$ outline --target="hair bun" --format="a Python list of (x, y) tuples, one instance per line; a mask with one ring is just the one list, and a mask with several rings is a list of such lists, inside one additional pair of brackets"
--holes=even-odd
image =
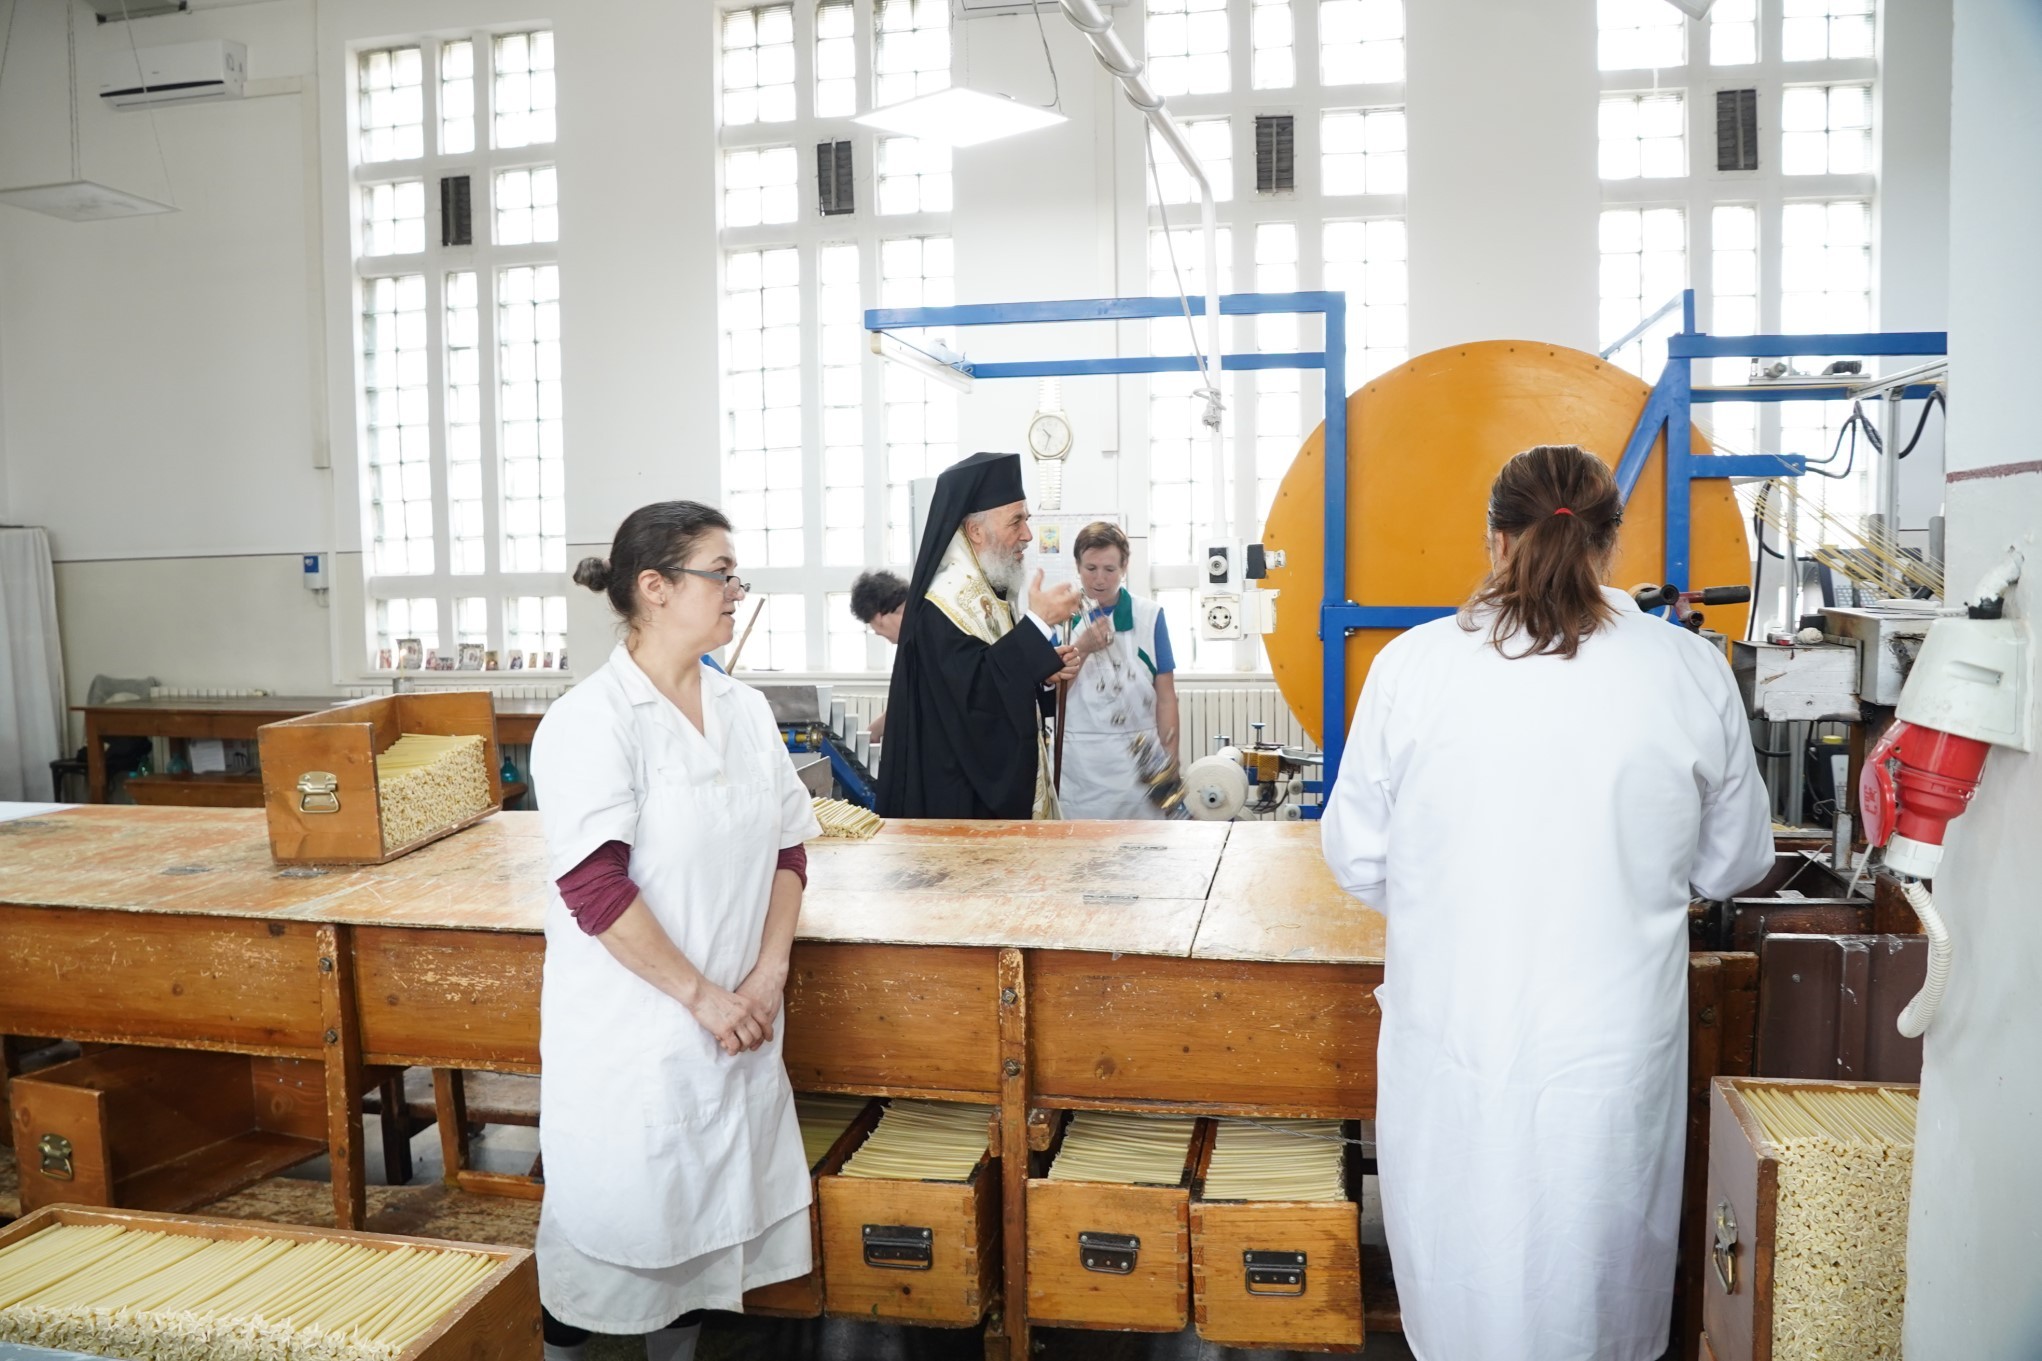
[(604, 592), (608, 590), (612, 577), (611, 566), (607, 560), (591, 556), (581, 560), (572, 575), (573, 581), (591, 591)]

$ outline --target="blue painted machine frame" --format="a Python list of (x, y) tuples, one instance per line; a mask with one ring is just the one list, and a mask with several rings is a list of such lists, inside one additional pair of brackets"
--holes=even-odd
[[(1827, 400), (1851, 397), (1848, 385), (1726, 389), (1694, 388), (1690, 361), (1718, 357), (1770, 358), (1809, 355), (1934, 356), (1948, 353), (1945, 332), (1712, 336), (1696, 331), (1693, 289), (1681, 294), (1682, 329), (1668, 339), (1668, 360), (1628, 441), (1616, 475), (1627, 503), (1662, 432), (1666, 437), (1664, 582), (1689, 589), (1691, 530), (1689, 484), (1701, 478), (1801, 476), (1808, 461), (1799, 455), (1695, 455), (1690, 452), (1693, 402)], [(1319, 369), (1324, 371), (1324, 566), (1321, 610), (1323, 779), (1307, 783), (1307, 791), (1323, 793), (1337, 776), (1345, 742), (1346, 637), (1357, 628), (1407, 628), (1454, 613), (1454, 606), (1370, 606), (1346, 599), (1348, 471), (1345, 458), (1331, 455), (1347, 447), (1346, 298), (1340, 291), (1222, 295), (1221, 315), (1318, 314), (1325, 318), (1325, 349), (1318, 351), (1221, 355), (1221, 369)], [(921, 328), (1150, 319), (1204, 313), (1204, 299), (1133, 297), (866, 311), (866, 329), (888, 333)], [(1196, 357), (1183, 355), (953, 364), (976, 380), (1197, 371)], [(1612, 352), (1644, 331), (1674, 305), (1670, 303), (1605, 352)], [(1930, 387), (1906, 388), (1911, 399), (1928, 395)]]

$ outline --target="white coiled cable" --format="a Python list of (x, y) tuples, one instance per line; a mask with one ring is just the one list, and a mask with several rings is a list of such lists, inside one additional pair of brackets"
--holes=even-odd
[(1947, 927), (1934, 905), (1932, 896), (1926, 884), (1918, 880), (1908, 880), (1901, 884), (1902, 892), (1918, 917), (1929, 940), (1929, 958), (1923, 987), (1902, 1012), (1897, 1021), (1897, 1028), (1902, 1037), (1915, 1038), (1923, 1035), (1936, 1015), (1949, 974), (1953, 953), (1952, 940)]

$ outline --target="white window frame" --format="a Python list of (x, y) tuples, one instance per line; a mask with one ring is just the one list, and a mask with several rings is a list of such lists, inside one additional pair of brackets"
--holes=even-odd
[[(1298, 289), (1311, 292), (1324, 287), (1323, 227), (1326, 222), (1407, 219), (1407, 194), (1325, 195), (1321, 189), (1321, 118), (1327, 112), (1407, 107), (1406, 83), (1321, 85), (1318, 4), (1295, 0), (1292, 9), (1295, 80), (1289, 88), (1254, 88), (1251, 0), (1227, 0), (1232, 78), (1228, 93), (1172, 96), (1169, 108), (1180, 121), (1228, 117), (1232, 152), (1233, 196), (1217, 203), (1217, 223), (1231, 230), (1231, 257), (1220, 270), (1236, 292), (1254, 290), (1256, 228), (1263, 223), (1291, 223), (1298, 231)], [(1263, 527), (1256, 514), (1258, 398), (1255, 370), (1227, 374), (1231, 495), (1228, 505), (1230, 528), (1236, 537), (1258, 538)], [(1158, 564), (1146, 549), (1152, 530), (1147, 399), (1138, 403), (1140, 475), (1127, 508), (1130, 534), (1143, 540), (1135, 570), (1146, 570), (1147, 593), (1198, 588), (1205, 578), (1196, 564)], [(1265, 196), (1254, 191), (1256, 114), (1290, 114), (1293, 118), (1296, 190)], [(1220, 650), (1228, 665), (1190, 667), (1196, 619), (1171, 619), (1176, 660), (1187, 675), (1269, 675), (1260, 640), (1201, 646)], [(1145, 213), (1139, 277), (1147, 285), (1149, 236), (1167, 220), (1174, 231), (1198, 227), (1197, 205), (1150, 205), (1147, 161), (1139, 157), (1122, 184)], [(1324, 374), (1317, 370), (1302, 370), (1298, 428), (1307, 434), (1320, 424), (1325, 406)], [(1256, 318), (1231, 318), (1222, 329), (1226, 353), (1256, 350)], [(1324, 327), (1317, 317), (1298, 318), (1298, 347), (1308, 351), (1323, 347)], [(1370, 376), (1359, 367), (1361, 355), (1349, 351), (1346, 379), (1350, 392)], [(1146, 9), (1137, 3), (1121, 25), (1129, 27)], [(1409, 7), (1425, 0), (1406, 0), (1406, 43)], [(1158, 166), (1167, 151), (1158, 147)]]
[[(864, 434), (865, 557), (860, 565), (824, 562), (824, 467), (819, 255), (824, 246), (855, 245), (859, 252), (859, 286), (865, 307), (879, 306), (881, 241), (909, 237), (954, 237), (952, 213), (878, 214), (876, 144), (893, 135), (856, 124), (849, 115), (819, 119), (815, 114), (816, 0), (794, 0), (796, 114), (792, 121), (725, 126), (717, 122), (718, 205), (722, 202), (721, 170), (724, 150), (791, 143), (797, 152), (800, 207), (794, 223), (719, 229), (716, 270), (719, 307), (723, 294), (723, 259), (729, 251), (789, 246), (800, 252), (802, 312), (802, 564), (777, 567), (745, 562), (739, 568), (758, 596), (801, 595), (806, 609), (807, 667), (782, 675), (849, 674), (883, 683), (892, 648), (868, 632), (863, 673), (831, 672), (827, 610), (849, 592), (855, 577), (879, 563), (905, 576), (912, 565), (887, 562), (888, 496), (882, 360), (863, 355), (861, 412)], [(825, 218), (816, 209), (815, 145), (824, 141), (851, 141), (856, 172), (856, 212)], [(876, 84), (876, 0), (854, 0), (855, 114), (871, 110)], [(728, 12), (767, 6), (721, 0), (703, 17), (720, 62), (722, 17)], [(961, 26), (952, 18), (952, 79), (962, 67), (955, 50)], [(723, 484), (725, 450), (718, 444), (717, 485)], [(747, 604), (739, 609), (740, 631), (752, 610)], [(721, 64), (715, 78), (720, 110)]]
[[(1782, 210), (1789, 201), (1863, 199), (1871, 205), (1874, 251), (1870, 313), (1875, 330), (1879, 313), (1877, 282), (1880, 199), (1877, 188), (1883, 85), (1875, 59), (1780, 61), (1781, 7), (1779, 0), (1759, 0), (1757, 63), (1716, 67), (1709, 62), (1708, 20), (1688, 20), (1687, 66), (1657, 71), (1655, 81), (1663, 88), (1683, 88), (1687, 95), (1688, 175), (1683, 179), (1638, 179), (1601, 182), (1603, 208), (1682, 207), (1686, 210), (1688, 279), (1696, 294), (1697, 324), (1705, 331), (1713, 331), (1713, 208), (1720, 204), (1758, 208), (1758, 329), (1762, 334), (1780, 331)], [(1875, 165), (1871, 174), (1786, 176), (1780, 170), (1780, 108), (1784, 89), (1791, 85), (1831, 84), (1869, 83), (1872, 87)], [(1758, 92), (1760, 170), (1744, 172), (1715, 170), (1715, 117), (1717, 91), (1755, 88)], [(1757, 438), (1759, 450), (1778, 450), (1780, 437), (1779, 403), (1758, 403)], [(1636, 71), (1601, 71), (1601, 94), (1638, 94)], [(1694, 416), (1707, 427), (1710, 404), (1697, 403)], [(1714, 373), (1706, 368), (1695, 378), (1699, 385), (1711, 385)], [(1665, 299), (1646, 301), (1647, 311)]]
[[(362, 542), (362, 617), (358, 632), (340, 623), (338, 675), (384, 682), (396, 676), (459, 677), (465, 685), (567, 681), (571, 669), (443, 673), (376, 668), (375, 602), (381, 598), (437, 599), (441, 652), (457, 647), (456, 600), (478, 596), (485, 601), (488, 649), (508, 665), (506, 598), (566, 595), (568, 562), (559, 571), (505, 572), (496, 568), (503, 556), (498, 399), (497, 279), (502, 269), (558, 264), (558, 242), (495, 246), (495, 176), (498, 171), (561, 164), (561, 141), (494, 149), (494, 43), (501, 35), (551, 31), (551, 23), (531, 22), (418, 38), (407, 36), (352, 42), (346, 51), (343, 82), (347, 175), (344, 212), (348, 224), (349, 387), (354, 435), (355, 500)], [(376, 575), (362, 392), (362, 310), (364, 281), (410, 275), (424, 276), (436, 568), (431, 574)], [(447, 466), (446, 276), (467, 270), (477, 274), (483, 529), (485, 571), (472, 574), (453, 574)], [(421, 51), (423, 155), (411, 160), (359, 161), (358, 71), (362, 53), (415, 46)], [(360, 196), (364, 186), (411, 178), (425, 181), (426, 226), (423, 252), (407, 255), (361, 256)], [(475, 150), (454, 156), (440, 153), (440, 50), (460, 40), (475, 44)], [(475, 245), (442, 246), (437, 183), (443, 176), (470, 175)]]

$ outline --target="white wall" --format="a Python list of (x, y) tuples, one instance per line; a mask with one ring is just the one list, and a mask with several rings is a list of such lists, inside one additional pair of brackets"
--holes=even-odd
[[(1949, 322), (1950, 194), (1951, 149), (1950, 88), (1952, 26), (1950, 0), (1905, 0), (1880, 6), (1880, 107), (1876, 116), (1880, 163), (1877, 305), (1881, 330), (1947, 330)], [(1922, 544), (1929, 516), (1941, 513), (1945, 422), (1933, 414), (1914, 453), (1900, 465), (1898, 522), (1908, 544)], [(1906, 403), (1902, 439), (1913, 430), (1920, 409), (1917, 403)], [(1918, 361), (1898, 358), (1887, 363), (1897, 367)]]
[(1525, 4), (1517, 0), (1414, 0), (1407, 4), (1410, 175), (1409, 196), (1411, 354), (1470, 340), (1519, 337), (1597, 349), (1600, 183), (1597, 177), (1598, 77), (1594, 4)]
[[(0, 208), (0, 495), (9, 518), (49, 526), (59, 563), (68, 670), (80, 692), (96, 671), (297, 689), (353, 680), (361, 650), (360, 530), (354, 459), (342, 76), (351, 42), (549, 17), (559, 29), (570, 558), (601, 549), (624, 512), (653, 498), (716, 495), (718, 456), (716, 187), (710, 27), (702, 0), (582, 0), (558, 6), (515, 0), (194, 0), (195, 13), (78, 30), (87, 83), (105, 49), (220, 33), (247, 42), (256, 88), (305, 90), (148, 116), (107, 110), (87, 91), (81, 109), (86, 173), (144, 193), (172, 193), (178, 215), (76, 225)], [(1516, 334), (1592, 346), (1596, 309), (1594, 1), (1411, 0), (1409, 15), (1413, 351), (1475, 336)], [(969, 301), (1138, 293), (1147, 281), (1139, 122), (1068, 26), (1046, 11), (1068, 125), (956, 155), (959, 299)], [(1889, 324), (1937, 324), (1941, 279), (1895, 261), (1938, 254), (1940, 178), (1935, 19), (1948, 0), (1910, 0), (1888, 23), (1885, 78), (1895, 89), (1884, 276)], [(30, 183), (67, 173), (61, 8), (22, 0), (0, 102), (0, 183)], [(1089, 379), (1065, 384), (1080, 451), (1067, 476), (1066, 505), (1134, 507), (1144, 501), (1142, 381)], [(1049, 87), (1031, 18), (983, 17), (963, 25), (956, 70), (974, 85), (1041, 102)], [(1035, 385), (986, 383), (961, 411), (964, 448), (1020, 448)], [(1062, 346), (1114, 353), (1111, 327), (974, 335), (975, 358)], [(570, 591), (570, 651), (585, 670), (613, 636), (600, 600)], [(290, 583), (296, 552), (335, 551), (331, 608)], [(1117, 11), (1138, 32), (1138, 5)]]
[[(1909, 1361), (2042, 1356), (2042, 1163), (2034, 1134), (2042, 1125), (2042, 970), (2042, 845), (2033, 834), (2042, 813), (2042, 757), (1998, 750), (1989, 759), (1980, 793), (1950, 831), (1936, 895), (1958, 945), (1950, 991), (1926, 1040), (1911, 1214), (1904, 1347)], [(2028, 0), (1956, 0), (1950, 215), (1950, 321), (1953, 368), (1948, 503), (1952, 587), (1972, 582), (2011, 544), (2026, 555), (2025, 579), (2008, 598), (2008, 615), (2042, 622), (2042, 468), (2033, 431), (2031, 362), (2035, 318), (2042, 315), (2042, 255), (2036, 251), (2032, 225), (2042, 218), (2042, 10)], [(2042, 694), (2042, 652), (2031, 652), (2027, 684), (2031, 703)]]

